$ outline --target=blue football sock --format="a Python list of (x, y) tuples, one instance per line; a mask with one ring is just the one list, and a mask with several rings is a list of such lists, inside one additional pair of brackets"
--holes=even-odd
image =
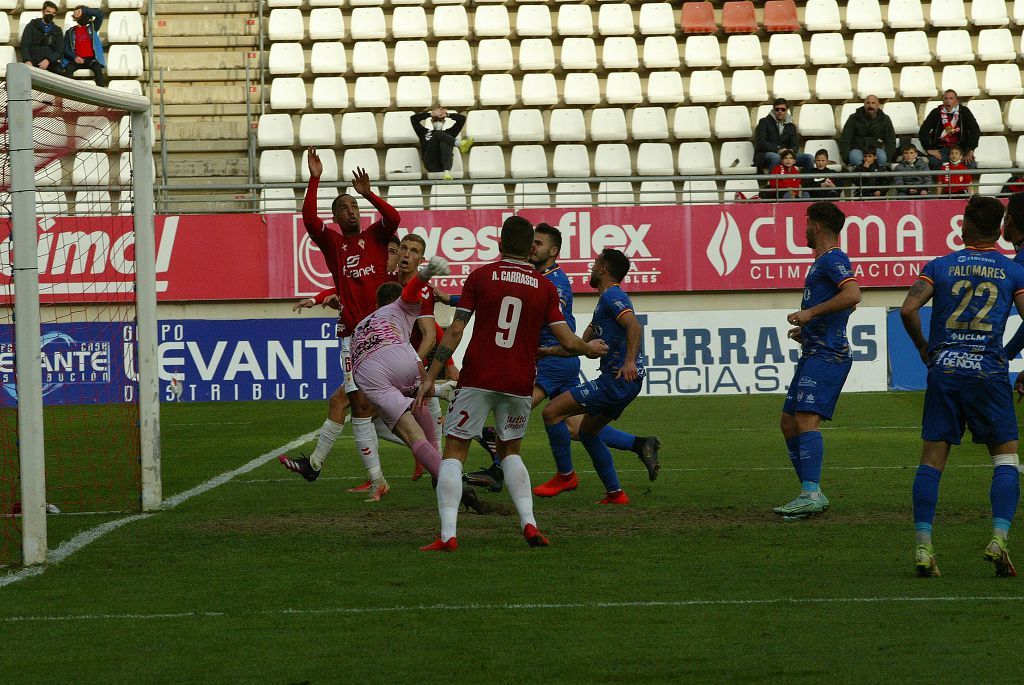
[(563, 421), (559, 423), (544, 427), (548, 436), (550, 447), (556, 463), (557, 471), (562, 474), (570, 474), (573, 470), (573, 465), (571, 451), (571, 435), (569, 429)]
[(786, 439), (785, 441), (789, 456), (799, 481), (803, 481), (801, 470), (801, 466), (799, 452), (799, 443), (798, 436)]
[(601, 440), (610, 448), (626, 451), (633, 451), (636, 440), (636, 436), (619, 430), (607, 424), (598, 434)]
[(930, 534), (935, 514), (942, 472), (930, 466), (922, 464), (918, 467), (913, 484), (912, 492), (915, 527), (918, 532), (926, 531)]
[(797, 435), (800, 465), (800, 475), (802, 483), (819, 483), (821, 479), (824, 446), (820, 431), (809, 431)]
[(597, 472), (607, 492), (614, 492), (621, 489), (615, 468), (613, 458), (608, 448), (602, 441), (599, 435), (586, 435), (580, 434), (580, 441), (590, 456)]
[(993, 520), (993, 528), (995, 533), (1005, 538), (1007, 534), (1014, 517), (1020, 495), (1019, 478), (1019, 472), (1016, 466), (1008, 465), (999, 465), (994, 468), (990, 491), (990, 497)]

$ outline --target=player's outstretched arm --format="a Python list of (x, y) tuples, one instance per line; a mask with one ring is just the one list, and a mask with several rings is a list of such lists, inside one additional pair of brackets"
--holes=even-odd
[(922, 278), (917, 280), (908, 292), (901, 307), (900, 314), (903, 325), (926, 366), (929, 362), (927, 351), (927, 340), (924, 336), (920, 316), (920, 310), (931, 298), (934, 292), (934, 288), (930, 282)]
[(305, 195), (302, 210), (303, 222), (308, 232), (313, 235), (323, 230), (325, 224), (317, 217), (317, 195), (320, 179), (323, 169), (323, 165), (314, 147), (310, 146), (307, 150), (307, 164), (310, 176)]
[(789, 314), (787, 320), (791, 325), (804, 326), (815, 318), (835, 312), (853, 308), (861, 302), (861, 291), (856, 281), (848, 280), (841, 285), (838, 293), (833, 297), (813, 307)]
[[(561, 345), (552, 346), (538, 348), (537, 358), (544, 357), (562, 357), (566, 358), (580, 356), (580, 353), (571, 351)], [(592, 326), (588, 325), (581, 338), (584, 343), (588, 343), (594, 340), (594, 336)], [(557, 333), (552, 329), (555, 335), (557, 340)]]
[(598, 358), (608, 353), (608, 346), (603, 340), (597, 339), (586, 341), (572, 332), (567, 324), (563, 321), (551, 323), (550, 329), (564, 351), (569, 353), (563, 356), (586, 356), (590, 358)]
[(358, 167), (352, 173), (352, 188), (369, 202), (381, 216), (380, 221), (373, 226), (381, 240), (388, 241), (398, 228), (400, 223), (400, 215), (396, 209), (387, 202), (372, 192), (370, 178), (365, 169)]
[(293, 311), (301, 313), (302, 308), (309, 308), (313, 307), (316, 303), (314, 298), (310, 297), (305, 297), (307, 298), (300, 299), (297, 303), (293, 305)]
[(626, 349), (625, 358), (622, 366), (616, 374), (616, 378), (620, 378), (628, 382), (636, 381), (638, 374), (638, 370), (635, 363), (636, 358), (639, 352), (643, 333), (642, 326), (633, 311), (625, 310), (618, 315), (617, 322), (626, 330)]

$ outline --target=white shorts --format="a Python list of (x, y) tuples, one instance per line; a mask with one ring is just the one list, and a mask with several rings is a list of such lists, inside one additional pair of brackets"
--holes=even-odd
[(457, 438), (468, 440), (480, 435), (489, 416), (493, 411), (497, 436), (502, 441), (521, 439), (525, 434), (528, 420), (532, 407), (532, 398), (516, 396), (482, 389), (468, 387), (458, 389), (452, 399), (444, 425), (444, 434)]
[(344, 383), (345, 393), (349, 394), (358, 390), (352, 369), (352, 364), (350, 348), (351, 342), (351, 336), (340, 338), (340, 361), (344, 374)]

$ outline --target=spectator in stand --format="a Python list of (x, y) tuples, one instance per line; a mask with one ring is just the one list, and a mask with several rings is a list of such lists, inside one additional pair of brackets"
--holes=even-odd
[(814, 162), (814, 168), (811, 173), (816, 175), (812, 178), (803, 178), (804, 196), (818, 200), (834, 199), (841, 197), (841, 180), (835, 177), (836, 172), (828, 168), (829, 161), (827, 149), (820, 149), (815, 153)]
[(897, 138), (891, 119), (882, 111), (879, 99), (874, 95), (870, 95), (865, 98), (863, 105), (852, 113), (844, 124), (838, 144), (840, 155), (846, 164), (856, 167), (864, 163), (868, 147), (875, 149), (877, 163), (883, 168), (896, 157)]
[(966, 106), (961, 104), (955, 91), (946, 89), (943, 94), (943, 102), (929, 113), (919, 131), (918, 137), (927, 154), (929, 166), (933, 170), (942, 169), (943, 163), (949, 161), (951, 147), (958, 146), (962, 149), (964, 162), (969, 169), (977, 166), (974, 156), (974, 151), (978, 145), (980, 137), (980, 128), (974, 115)]
[(1024, 193), (1024, 174), (1018, 174), (1010, 177), (1002, 188), (1000, 192), (1001, 195), (1009, 195), (1019, 193)]
[[(458, 113), (450, 113), (444, 108), (438, 107), (428, 112), (419, 112), (411, 116), (411, 122), (420, 142), (421, 150), (421, 158), (427, 171), (435, 173), (442, 172), (444, 180), (452, 180), (451, 170), (453, 163), (453, 149), (457, 144), (461, 153), (465, 155), (473, 144), (473, 138), (465, 137), (459, 142), (457, 138), (465, 124), (467, 117)], [(444, 129), (445, 121), (450, 118), (455, 124), (448, 129)], [(429, 119), (429, 128), (422, 123)]]
[(949, 161), (944, 163), (942, 168), (946, 171), (946, 175), (941, 178), (942, 183), (941, 192), (950, 195), (960, 195), (969, 194), (969, 188), (973, 181), (973, 176), (968, 172), (968, 168), (964, 162), (961, 147), (953, 146), (950, 150), (950, 156)]
[(893, 178), (893, 182), (896, 187), (896, 194), (900, 196), (921, 196), (929, 194), (929, 188), (932, 184), (932, 178), (927, 175), (929, 168), (928, 162), (918, 155), (918, 151), (914, 145), (908, 144), (902, 148), (902, 155), (900, 160), (895, 166), (894, 170), (903, 174)]
[[(758, 122), (755, 132), (755, 144), (754, 165), (760, 170), (769, 171), (780, 164), (781, 153), (785, 150), (795, 151), (799, 146), (799, 137), (786, 100), (781, 97), (774, 100), (772, 112)], [(796, 165), (803, 170), (810, 171), (813, 165), (813, 158), (807, 154), (798, 154), (796, 158)]]
[(781, 162), (769, 172), (774, 176), (769, 181), (769, 186), (776, 199), (792, 199), (800, 197), (801, 179), (795, 177), (803, 171), (796, 165), (796, 156), (793, 150), (784, 149), (779, 152)]
[(76, 8), (71, 16), (77, 24), (67, 29), (64, 35), (64, 75), (71, 79), (77, 69), (88, 69), (92, 71), (96, 85), (102, 87), (107, 85), (103, 47), (98, 33), (104, 19), (102, 10), (81, 6)]
[(54, 22), (58, 6), (53, 2), (47, 0), (43, 3), (42, 12), (42, 17), (34, 19), (27, 24), (22, 34), (20, 46), (23, 63), (60, 74), (64, 49), (63, 44), (63, 32)]
[(855, 179), (851, 183), (854, 197), (865, 198), (878, 198), (884, 194), (882, 188), (874, 188), (870, 186), (879, 185), (880, 181), (875, 175), (882, 170), (877, 161), (876, 149), (872, 146), (866, 146), (863, 152), (863, 162), (852, 169), (853, 172), (857, 172), (866, 175)]

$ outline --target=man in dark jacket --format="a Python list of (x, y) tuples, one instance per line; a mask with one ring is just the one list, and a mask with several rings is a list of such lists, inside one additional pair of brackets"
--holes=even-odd
[(96, 85), (104, 88), (108, 83), (104, 72), (105, 62), (102, 44), (98, 34), (104, 18), (101, 10), (79, 6), (72, 15), (77, 25), (66, 29), (64, 41), (64, 61), (65, 75), (71, 79), (77, 69), (88, 69), (92, 71)]
[[(780, 164), (779, 152), (784, 149), (799, 150), (799, 136), (786, 100), (778, 97), (773, 104), (772, 113), (767, 115), (758, 122), (755, 132), (755, 142), (754, 165), (760, 170), (770, 170)], [(808, 173), (813, 166), (813, 157), (808, 154), (796, 154), (796, 165)]]
[(964, 161), (968, 167), (973, 168), (977, 166), (974, 156), (974, 152), (978, 145), (980, 137), (980, 128), (974, 115), (966, 106), (959, 103), (957, 92), (947, 89), (943, 94), (943, 103), (928, 114), (919, 131), (918, 137), (926, 152), (929, 166), (933, 170), (940, 170), (944, 162), (949, 162), (949, 154), (952, 147), (959, 146), (964, 154)]
[(876, 149), (877, 161), (880, 167), (884, 169), (888, 163), (895, 160), (897, 140), (892, 120), (882, 111), (879, 99), (872, 94), (865, 98), (863, 106), (854, 111), (844, 124), (838, 144), (841, 157), (851, 166), (863, 165), (865, 148), (872, 147)]
[[(433, 173), (444, 172), (444, 180), (452, 180), (451, 171), (453, 163), (453, 148), (458, 145), (462, 154), (466, 154), (473, 143), (472, 138), (465, 138), (460, 142), (456, 140), (466, 121), (466, 116), (456, 113), (448, 113), (446, 109), (440, 107), (428, 112), (419, 112), (411, 116), (411, 123), (420, 141), (422, 161), (426, 170)], [(450, 118), (456, 123), (448, 129), (444, 128), (445, 120)], [(429, 128), (422, 123), (429, 119)]]
[(28, 23), (22, 35), (20, 47), (23, 62), (36, 67), (56, 73), (62, 73), (63, 39), (63, 34), (60, 28), (53, 22), (57, 11), (57, 5), (49, 0), (43, 3), (42, 18), (34, 19)]

